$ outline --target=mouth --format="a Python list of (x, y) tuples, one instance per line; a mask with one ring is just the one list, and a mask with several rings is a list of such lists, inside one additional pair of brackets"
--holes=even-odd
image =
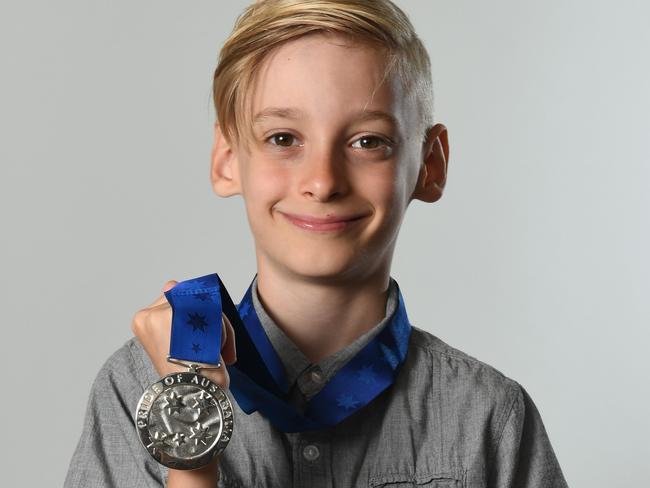
[(337, 231), (349, 228), (364, 218), (369, 214), (357, 214), (344, 216), (342, 215), (328, 215), (324, 217), (319, 217), (307, 215), (299, 215), (280, 212), (288, 221), (300, 228), (312, 231)]

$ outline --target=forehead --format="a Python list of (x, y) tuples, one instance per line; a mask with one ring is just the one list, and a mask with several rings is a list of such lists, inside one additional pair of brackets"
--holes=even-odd
[(318, 33), (305, 36), (284, 43), (270, 53), (261, 64), (251, 91), (250, 106), (253, 116), (270, 108), (293, 108), (293, 115), (312, 119), (317, 118), (321, 122), (339, 122), (363, 112), (385, 112), (392, 115), (397, 124), (404, 126), (407, 122), (407, 97), (403, 96), (401, 84), (393, 74), (383, 80), (387, 59), (385, 50), (369, 44), (356, 42), (339, 35)]

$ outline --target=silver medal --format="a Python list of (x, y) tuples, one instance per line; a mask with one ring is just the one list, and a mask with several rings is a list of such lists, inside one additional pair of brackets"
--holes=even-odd
[(225, 449), (231, 437), (233, 429), (233, 415), (232, 404), (223, 389), (207, 378), (199, 374), (198, 369), (191, 367), (188, 372), (174, 373), (166, 376), (146, 389), (138, 403), (135, 420), (139, 437), (143, 445), (155, 460), (170, 468), (177, 469), (196, 469), (208, 464)]

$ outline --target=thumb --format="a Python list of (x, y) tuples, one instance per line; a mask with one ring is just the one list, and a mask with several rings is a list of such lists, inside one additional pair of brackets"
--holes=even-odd
[(167, 302), (166, 295), (165, 297), (164, 293), (174, 287), (178, 282), (174, 280), (171, 280), (166, 282), (162, 289), (162, 294), (155, 299), (147, 308), (153, 308), (163, 304)]
[(222, 337), (221, 352), (224, 362), (228, 365), (235, 363), (237, 359), (235, 340), (235, 333), (231, 323), (225, 314), (221, 314), (223, 318), (222, 323), (223, 327), (222, 332)]
[(163, 292), (169, 291), (171, 289), (177, 284), (178, 284), (178, 281), (174, 280), (170, 280), (166, 282), (162, 289)]

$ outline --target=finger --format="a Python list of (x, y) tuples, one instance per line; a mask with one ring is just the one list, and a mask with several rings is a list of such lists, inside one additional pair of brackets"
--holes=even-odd
[(222, 364), (225, 362), (223, 357), (221, 357), (222, 366), (217, 369), (200, 369), (200, 374), (206, 377), (224, 389), (228, 389), (230, 381), (229, 374), (226, 367)]
[(179, 282), (175, 280), (169, 280), (163, 285), (162, 289), (163, 293), (157, 297), (155, 301), (150, 304), (147, 308), (152, 308), (168, 302), (164, 293), (164, 292), (168, 291), (176, 285)]
[(177, 283), (178, 285), (178, 281), (174, 280), (169, 280), (163, 286), (162, 291), (165, 292), (169, 290), (175, 286)]
[(221, 353), (226, 364), (230, 365), (236, 362), (237, 358), (236, 354), (235, 337), (234, 329), (230, 321), (224, 314), (223, 317), (223, 327), (222, 342)]

